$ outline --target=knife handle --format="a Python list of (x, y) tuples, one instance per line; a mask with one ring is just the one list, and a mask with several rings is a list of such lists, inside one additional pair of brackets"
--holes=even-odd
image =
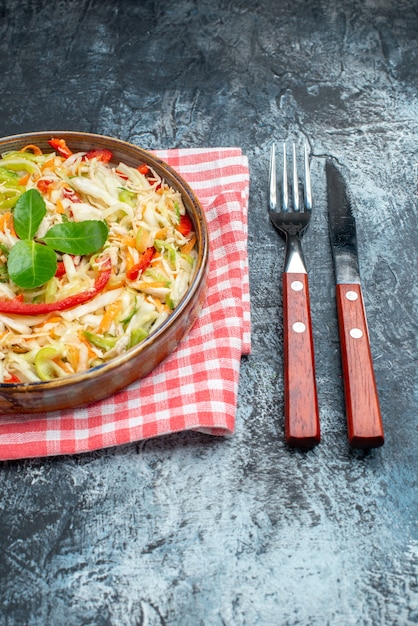
[(290, 446), (304, 448), (311, 448), (320, 442), (320, 425), (315, 374), (314, 351), (310, 307), (308, 277), (306, 273), (291, 273), (285, 272), (282, 279), (283, 289), (284, 350), (285, 427), (285, 440)]
[(384, 442), (384, 434), (370, 346), (366, 315), (360, 284), (337, 284), (336, 291), (337, 308), (340, 334), (341, 354), (346, 406), (349, 445), (354, 448), (370, 448), (382, 446)]

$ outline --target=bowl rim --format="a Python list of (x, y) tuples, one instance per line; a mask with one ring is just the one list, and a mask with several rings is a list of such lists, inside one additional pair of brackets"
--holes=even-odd
[[(14, 143), (22, 143), (22, 147), (26, 144), (49, 139), (53, 137), (62, 138), (69, 142), (83, 140), (90, 143), (94, 142), (111, 146), (117, 147), (122, 151), (138, 155), (138, 160), (151, 165), (162, 174), (168, 183), (181, 193), (187, 209), (192, 207), (195, 213), (191, 216), (197, 232), (197, 241), (201, 243), (198, 252), (198, 263), (194, 270), (194, 275), (187, 291), (179, 303), (163, 323), (138, 345), (126, 350), (121, 354), (104, 363), (84, 371), (48, 381), (40, 381), (13, 383), (0, 383), (2, 397), (21, 392), (27, 393), (33, 390), (42, 393), (74, 386), (79, 382), (87, 382), (95, 379), (98, 375), (105, 374), (138, 357), (150, 346), (158, 340), (189, 307), (197, 291), (201, 288), (201, 283), (207, 278), (209, 261), (209, 238), (207, 220), (201, 204), (196, 194), (184, 178), (171, 166), (148, 150), (140, 147), (128, 141), (106, 135), (82, 131), (66, 130), (51, 130), (49, 131), (37, 131), (21, 133), (0, 138), (0, 154), (7, 152), (7, 145)], [(111, 391), (108, 396), (115, 392)], [(23, 406), (20, 410), (24, 412)], [(74, 404), (74, 408), (79, 405)]]

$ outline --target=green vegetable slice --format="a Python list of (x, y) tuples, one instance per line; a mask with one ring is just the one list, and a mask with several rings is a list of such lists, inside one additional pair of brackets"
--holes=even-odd
[(54, 367), (52, 363), (52, 359), (57, 356), (58, 356), (59, 352), (55, 347), (51, 346), (45, 346), (39, 350), (35, 358), (35, 369), (38, 376), (42, 381), (47, 381), (51, 380), (56, 377), (56, 372)]
[(132, 330), (132, 331), (128, 348), (132, 348), (133, 347), (145, 339), (148, 335), (149, 334), (147, 330), (142, 327), (138, 327), (138, 328)]
[(136, 193), (124, 188), (120, 188), (119, 193), (119, 199), (120, 201), (128, 204), (133, 207), (137, 206), (136, 205), (137, 199), (137, 195)]
[(84, 336), (93, 344), (105, 350), (108, 350), (114, 347), (117, 341), (116, 337), (101, 335), (96, 334), (88, 331), (84, 331)]
[(12, 181), (12, 182), (16, 183), (19, 179), (19, 175), (15, 172), (3, 167), (0, 167), (0, 182)]

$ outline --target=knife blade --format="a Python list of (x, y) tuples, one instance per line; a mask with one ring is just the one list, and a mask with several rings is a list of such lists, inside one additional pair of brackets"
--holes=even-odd
[(327, 158), (326, 165), (329, 229), (336, 284), (336, 297), (346, 409), (349, 446), (362, 449), (378, 447), (384, 444), (384, 434), (370, 345), (366, 314), (361, 286), (357, 246), (356, 225), (351, 202), (344, 178), (333, 162)]

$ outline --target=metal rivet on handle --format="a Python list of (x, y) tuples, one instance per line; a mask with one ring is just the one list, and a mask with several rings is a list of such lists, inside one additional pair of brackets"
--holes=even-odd
[(358, 299), (358, 295), (356, 292), (352, 291), (347, 291), (346, 294), (346, 298), (351, 301), (354, 301)]
[(358, 339), (362, 337), (363, 336), (363, 332), (358, 328), (354, 328), (350, 330), (350, 336), (353, 338)]
[(292, 327), (295, 332), (299, 333), (303, 333), (306, 329), (306, 327), (304, 323), (300, 322), (295, 322)]
[(295, 291), (301, 291), (303, 288), (303, 283), (300, 281), (299, 281), (296, 280), (291, 283), (291, 289)]

